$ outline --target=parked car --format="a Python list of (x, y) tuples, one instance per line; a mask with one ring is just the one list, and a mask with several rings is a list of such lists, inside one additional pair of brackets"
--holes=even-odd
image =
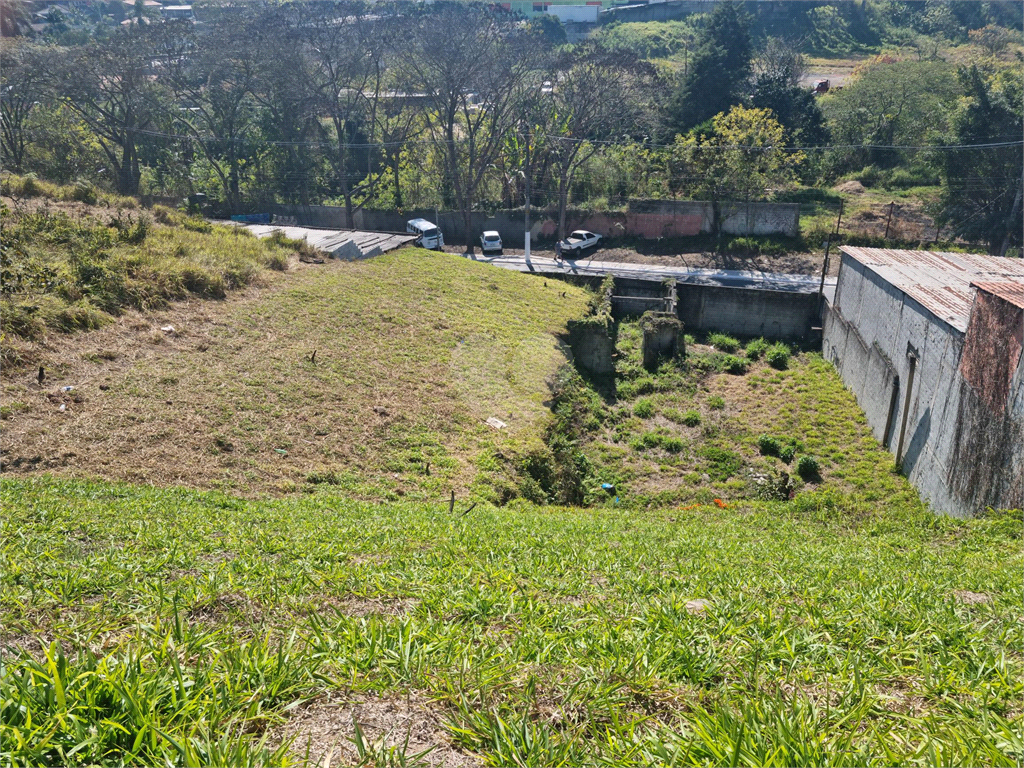
[(583, 251), (590, 248), (595, 248), (601, 238), (600, 235), (584, 230), (578, 230), (572, 232), (566, 239), (559, 241), (558, 245), (562, 254), (566, 256), (576, 257), (580, 256)]
[(434, 224), (422, 218), (419, 218), (407, 221), (407, 233), (417, 235), (416, 244), (428, 249), (441, 250), (444, 244), (443, 236), (439, 228)]
[(484, 231), (480, 238), (481, 248), (484, 253), (491, 251), (496, 251), (501, 255), (503, 246), (500, 234), (496, 231)]

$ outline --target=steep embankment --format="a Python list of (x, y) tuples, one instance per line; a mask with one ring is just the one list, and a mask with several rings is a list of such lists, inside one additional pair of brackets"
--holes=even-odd
[[(150, 313), (129, 312), (100, 330), (72, 335), (50, 333), (39, 360), (50, 373), (38, 387), (35, 368), (4, 375), (4, 469), (228, 489), (247, 494), (292, 491), (327, 483), (351, 494), (377, 498), (430, 497), (472, 484), (482, 449), (514, 451), (537, 443), (547, 416), (548, 379), (566, 359), (556, 338), (569, 319), (586, 312), (587, 295), (582, 289), (498, 270), (444, 254), (407, 250), (361, 263), (294, 264), (287, 273), (266, 272), (259, 287), (238, 293), (225, 301), (187, 301)], [(499, 431), (484, 422), (492, 415), (509, 425)]]

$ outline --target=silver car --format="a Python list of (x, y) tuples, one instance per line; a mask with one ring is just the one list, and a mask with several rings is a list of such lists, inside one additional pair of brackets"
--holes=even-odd
[(501, 255), (503, 247), (500, 235), (497, 231), (484, 231), (480, 238), (481, 248), (484, 253), (495, 251)]

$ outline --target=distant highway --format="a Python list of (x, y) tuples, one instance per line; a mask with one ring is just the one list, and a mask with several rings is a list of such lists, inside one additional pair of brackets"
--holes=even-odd
[[(569, 259), (558, 261), (551, 258), (517, 255), (494, 256), (478, 254), (472, 256), (462, 255), (467, 258), (518, 272), (559, 275), (602, 276), (609, 274), (620, 277), (661, 281), (665, 278), (674, 278), (680, 283), (759, 290), (801, 293), (815, 293), (819, 290), (820, 276), (776, 273), (758, 271), (679, 268), (631, 263), (596, 261), (589, 258)], [(836, 278), (830, 277), (825, 280), (825, 294), (831, 300), (835, 290)]]

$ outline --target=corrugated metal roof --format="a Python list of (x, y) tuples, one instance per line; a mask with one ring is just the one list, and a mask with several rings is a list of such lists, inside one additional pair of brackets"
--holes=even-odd
[(1003, 282), (976, 281), (971, 283), (971, 285), (983, 291), (993, 294), (1018, 307), (1024, 308), (1024, 281), (1020, 282)]
[(913, 298), (943, 321), (964, 333), (967, 329), (974, 293), (971, 284), (979, 281), (999, 283), (1024, 283), (1024, 260), (975, 254), (868, 248), (841, 246), (842, 252), (867, 267), (897, 288)]

